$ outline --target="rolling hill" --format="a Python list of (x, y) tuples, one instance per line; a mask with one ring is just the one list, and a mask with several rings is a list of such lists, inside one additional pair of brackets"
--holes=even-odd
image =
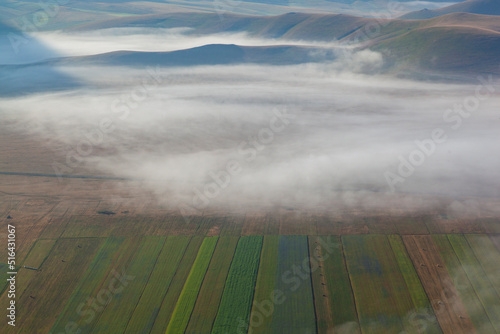
[(469, 0), (464, 2), (438, 9), (431, 10), (425, 9), (419, 11), (411, 12), (400, 17), (403, 19), (428, 19), (447, 14), (454, 13), (469, 13), (473, 14), (494, 15), (500, 15), (500, 1), (496, 0)]
[(161, 27), (165, 28), (190, 27), (190, 34), (198, 35), (234, 32), (245, 32), (252, 36), (282, 40), (315, 41), (338, 42), (342, 44), (356, 44), (358, 49), (372, 49), (383, 53), (397, 71), (426, 71), (467, 74), (480, 73), (498, 73), (498, 60), (500, 56), (500, 48), (498, 41), (500, 34), (500, 17), (495, 16), (465, 13), (452, 13), (426, 20), (380, 19), (360, 17), (338, 14), (318, 14), (292, 13), (276, 16), (258, 16), (226, 15), (223, 22), (216, 14), (207, 13), (193, 14), (174, 13), (162, 15), (151, 15), (122, 18), (80, 26), (78, 30), (91, 30), (114, 27)]
[(427, 71), (435, 73), (455, 73), (475, 75), (481, 73), (500, 73), (498, 58), (500, 54), (500, 32), (464, 26), (462, 27), (431, 27), (412, 30), (406, 34), (376, 44), (371, 48), (385, 54), (387, 59), (392, 59), (398, 68), (413, 71)]
[[(360, 17), (340, 14), (326, 14), (290, 13), (274, 16), (259, 16), (232, 14), (224, 14), (224, 20), (216, 13), (171, 12), (167, 14), (139, 15), (121, 17), (73, 26), (67, 29), (68, 33), (123, 27), (175, 28), (186, 27), (191, 29), (185, 34), (198, 35), (244, 32), (254, 37), (276, 39), (276, 44), (282, 46), (264, 47), (248, 47), (232, 45), (207, 45), (196, 48), (171, 52), (143, 52), (121, 51), (92, 56), (58, 59), (53, 62), (59, 63), (84, 64), (117, 64), (127, 66), (139, 66), (145, 64), (157, 64), (163, 66), (182, 66), (254, 63), (271, 64), (292, 64), (322, 61), (326, 59), (316, 56), (311, 56), (311, 48), (288, 45), (290, 40), (303, 41), (306, 46), (310, 41), (329, 42), (337, 42), (341, 45), (354, 45), (357, 50), (370, 49), (380, 52), (385, 55), (387, 69), (396, 74), (423, 71), (438, 73), (448, 73), (471, 75), (479, 73), (499, 73), (498, 62), (500, 55), (500, 16), (465, 13), (452, 13), (425, 20), (389, 19)], [(470, 8), (474, 5), (500, 6), (488, 0), (480, 1), (473, 0), (457, 4), (447, 8)], [(333, 50), (325, 58), (333, 60)]]
[(317, 48), (292, 46), (285, 45), (281, 46), (252, 47), (246, 46), (240, 46), (232, 44), (212, 44), (183, 50), (167, 52), (151, 52), (119, 51), (89, 56), (69, 57), (54, 59), (34, 64), (38, 66), (43, 64), (54, 65), (107, 65), (130, 66), (161, 66), (165, 67), (176, 66), (219, 65), (224, 65), (254, 63), (274, 65), (285, 65), (333, 60), (335, 57), (334, 51), (330, 50), (324, 50), (319, 53)]

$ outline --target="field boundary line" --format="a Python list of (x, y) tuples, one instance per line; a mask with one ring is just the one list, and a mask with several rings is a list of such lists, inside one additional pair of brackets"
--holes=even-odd
[[(204, 282), (209, 268), (210, 268), (210, 264), (211, 264), (214, 258), (213, 257), (213, 253), (214, 255), (216, 249), (220, 242), (221, 237), (219, 234), (217, 237), (217, 241), (213, 251), (211, 257), (204, 275), (202, 280), (201, 281), (200, 287), (198, 290), (194, 304), (188, 319), (187, 322), (186, 327), (184, 330), (185, 332), (188, 327), (191, 320), (192, 315), (199, 297), (201, 289), (202, 289), (203, 283)], [(233, 254), (233, 259), (234, 257), (234, 252)]]
[(341, 249), (341, 253), (344, 261), (343, 262), (349, 281), (350, 291), (353, 298), (356, 317), (357, 322), (359, 326), (359, 333), (363, 333), (361, 326), (359, 310), (358, 311), (357, 302), (355, 296), (352, 282), (351, 277), (351, 275), (348, 268), (346, 255), (344, 246), (343, 235), (340, 235), (339, 237)]
[(319, 333), (319, 326), (317, 309), (316, 305), (315, 290), (312, 277), (313, 271), (311, 265), (311, 261), (313, 258), (311, 254), (310, 247), (311, 247), (310, 240), (310, 236), (306, 234), (307, 245), (307, 249), (309, 260), (309, 277), (312, 293), (312, 299), (314, 311), (315, 324), (316, 328), (316, 333)]

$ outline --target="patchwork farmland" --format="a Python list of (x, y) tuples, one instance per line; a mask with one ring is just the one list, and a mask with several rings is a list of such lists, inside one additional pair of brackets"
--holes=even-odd
[[(16, 303), (16, 328), (1, 323), (0, 333), (188, 333), (192, 334), (217, 333), (346, 333), (497, 333), (500, 302), (500, 220), (492, 218), (456, 219), (438, 212), (414, 216), (380, 213), (371, 216), (350, 212), (340, 214), (310, 215), (286, 210), (260, 215), (222, 215), (216, 212), (184, 218), (154, 204), (124, 200), (115, 203), (83, 197), (81, 204), (70, 203), (49, 195), (62, 189), (48, 190), (41, 184), (48, 196), (41, 192), (37, 198), (9, 197), (0, 204), (2, 229), (7, 230), (7, 224), (16, 225), (17, 252)], [(8, 308), (8, 284), (1, 284), (0, 307)], [(6, 279), (8, 270), (6, 252), (0, 258), (0, 276)], [(86, 180), (73, 189), (84, 189), (106, 181)], [(11, 193), (22, 186), (13, 175)], [(116, 213), (112, 215), (98, 213), (103, 211)], [(0, 234), (3, 243), (7, 235)]]
[[(500, 253), (495, 220), (475, 220), (466, 225), (459, 222), (441, 221), (439, 217), (401, 218), (401, 225), (393, 216), (382, 229), (373, 230), (373, 225), (382, 218), (329, 220), (324, 217), (292, 217), (288, 214), (266, 217), (206, 215), (185, 221), (179, 217), (167, 215), (161, 219), (135, 213), (110, 217), (96, 213), (92, 215), (73, 215), (64, 225), (60, 218), (40, 220), (36, 226), (19, 230), (21, 255), (17, 278), (17, 321), (15, 330), (3, 323), (1, 333), (254, 333), (499, 333), (500, 287), (499, 275)], [(8, 302), (6, 286), (2, 286), (1, 306), (6, 308)], [(134, 229), (133, 221), (148, 225), (142, 231)], [(2, 224), (23, 224), (14, 218)], [(0, 268), (6, 278), (7, 267), (4, 263)]]

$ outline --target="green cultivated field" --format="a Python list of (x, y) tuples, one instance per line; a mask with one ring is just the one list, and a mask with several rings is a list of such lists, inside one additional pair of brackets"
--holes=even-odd
[[(122, 270), (115, 270), (123, 276), (128, 277), (121, 281), (123, 288), (121, 293), (113, 295), (109, 303), (101, 313), (98, 319), (90, 332), (93, 333), (123, 333), (127, 326), (129, 318), (130, 319), (148, 282), (152, 271), (157, 261), (158, 256), (165, 242), (166, 237), (154, 236), (148, 236), (141, 239), (139, 246), (131, 259), (124, 265)], [(126, 321), (116, 321), (116, 314), (120, 314)]]
[(453, 283), (458, 292), (458, 296), (455, 297), (460, 298), (463, 302), (472, 321), (479, 333), (495, 333), (495, 330), (490, 319), (487, 314), (476, 292), (458, 258), (449, 240), (447, 235), (434, 235), (433, 239), (445, 263), (447, 269), (453, 281)]
[(166, 240), (165, 244), (159, 256), (156, 264), (150, 277), (146, 287), (129, 322), (125, 333), (149, 333), (159, 312), (159, 308), (169, 288), (176, 271), (189, 242), (189, 237), (183, 236), (169, 236)]
[(174, 276), (166, 295), (162, 302), (161, 306), (154, 324), (151, 333), (159, 333), (164, 334), (170, 321), (170, 319), (180, 294), (189, 274), (191, 268), (197, 256), (200, 247), (204, 239), (202, 236), (193, 236), (190, 240), (182, 259)]
[(93, 321), (90, 316), (82, 317), (79, 313), (85, 312), (87, 309), (94, 310), (87, 307), (80, 312), (78, 310), (81, 304), (86, 305), (86, 299), (91, 296), (96, 298), (100, 289), (105, 288), (110, 285), (103, 285), (107, 277), (111, 276), (111, 267), (118, 256), (126, 251), (126, 247), (131, 248), (130, 240), (124, 241), (124, 238), (116, 238), (112, 237), (107, 239), (95, 257), (88, 270), (67, 302), (63, 312), (59, 316), (51, 331), (55, 333), (61, 333), (66, 331), (66, 326), (70, 326), (74, 323), (76, 327), (83, 332), (85, 330), (85, 326)]
[[(325, 334), (406, 333), (431, 334), (450, 333), (450, 320), (454, 328), (474, 328), (478, 334), (500, 333), (500, 251), (496, 243), (497, 235), (475, 234), (434, 234), (424, 243), (403, 243), (405, 235), (394, 234), (389, 224), (376, 230), (379, 234), (314, 235), (315, 228), (296, 226), (283, 226), (283, 220), (249, 219), (251, 225), (244, 228), (244, 219), (225, 217), (198, 218), (187, 224), (179, 219), (166, 221), (162, 227), (148, 226), (143, 235), (137, 233), (138, 229), (125, 218), (118, 219), (120, 226), (110, 224), (111, 218), (88, 221), (78, 216), (66, 223), (56, 220), (50, 222), (39, 235), (49, 237), (33, 240), (20, 264), (41, 269), (39, 271), (18, 267), (16, 298), (18, 307), (16, 328), (0, 323), (0, 333), (80, 333), (154, 333), (225, 334), (242, 333)], [(421, 279), (429, 279), (437, 285), (450, 287), (446, 292), (446, 305), (439, 302), (442, 294)], [(427, 247), (435, 247), (444, 265), (436, 264), (436, 254), (428, 255)], [(6, 309), (9, 299), (5, 290), (0, 297), (1, 307)], [(465, 306), (454, 310), (453, 300)], [(309, 235), (291, 235), (295, 232), (308, 231)], [(255, 226), (256, 222), (267, 224), (265, 229)], [(323, 230), (329, 230), (325, 219), (321, 224)], [(6, 264), (0, 264), (0, 270), (6, 271)], [(435, 265), (440, 268), (435, 270), (425, 269)]]
[(200, 248), (196, 259), (180, 295), (175, 308), (173, 312), (172, 317), (166, 331), (166, 334), (183, 333), (188, 325), (189, 319), (196, 301), (198, 293), (204, 278), (217, 243), (218, 237), (209, 237), (204, 240)]
[(275, 235), (269, 235), (264, 237), (264, 240), (261, 254), (260, 263), (255, 289), (255, 293), (252, 306), (251, 319), (257, 319), (262, 318), (261, 322), (256, 327), (253, 323), (248, 325), (253, 334), (268, 333), (271, 325), (275, 306), (273, 302), (272, 303), (275, 284), (275, 279), (278, 260), (278, 253), (279, 237)]
[[(36, 241), (23, 262), (23, 265), (25, 265), (36, 268), (40, 268), (52, 249), (57, 239), (40, 239)], [(20, 267), (18, 270), (19, 275), (16, 278), (16, 291), (17, 295), (21, 295), (24, 290), (32, 279), (36, 277), (36, 272), (31, 270)], [(2, 293), (7, 286), (7, 272), (10, 272), (7, 264), (0, 264), (1, 268), (0, 273), (6, 273), (0, 277), (0, 290)], [(7, 294), (3, 294), (0, 298), (0, 305), (6, 305), (7, 301)]]
[(233, 236), (220, 236), (218, 242), (201, 288), (194, 308), (190, 318), (186, 333), (190, 333), (194, 334), (201, 333), (210, 333), (214, 321), (217, 314), (218, 306), (220, 302), (228, 273), (238, 241), (239, 237)]
[[(418, 276), (416, 271), (403, 243), (400, 235), (389, 235), (388, 238), (393, 251), (401, 273), (403, 277), (413, 302), (413, 306), (414, 312), (409, 315), (405, 320), (405, 328), (412, 328), (413, 332), (418, 332), (418, 328), (413, 320), (418, 318), (420, 316), (425, 315), (426, 329), (426, 333), (442, 333), (442, 332), (428, 298)], [(412, 317), (413, 314), (415, 318)]]
[(307, 236), (279, 236), (278, 260), (275, 287), (283, 293), (280, 303), (275, 306), (272, 322), (272, 333), (298, 333), (316, 333), (315, 313), (309, 262), (309, 252)]
[(449, 235), (448, 238), (460, 262), (460, 263), (466, 274), (487, 315), (496, 331), (496, 332), (500, 332), (500, 297), (495, 290), (481, 264), (477, 259), (468, 243), (466, 238), (462, 235)]
[[(24, 306), (24, 312), (19, 312), (18, 317), (17, 332), (34, 333), (47, 333), (63, 309), (72, 292), (77, 286), (80, 279), (88, 269), (95, 255), (102, 245), (105, 240), (92, 238), (82, 238), (77, 240), (73, 239), (59, 239), (53, 247), (49, 257), (44, 263), (43, 268), (41, 272), (35, 272), (35, 275), (22, 294), (17, 297), (17, 303)], [(43, 303), (36, 303), (39, 298), (45, 301)], [(41, 323), (40, 319), (45, 319)]]
[(466, 235), (466, 238), (476, 257), (479, 261), (481, 265), (497, 294), (500, 295), (500, 253), (491, 240), (489, 236), (485, 235)]
[(348, 269), (353, 289), (362, 332), (373, 333), (398, 333), (402, 331), (415, 332), (407, 322), (406, 319), (415, 308), (409, 291), (387, 237), (383, 235), (368, 235), (366, 236), (346, 236), (342, 237)]
[(254, 293), (254, 289), (256, 282), (259, 265), (263, 236), (243, 236), (238, 243), (234, 254), (234, 258), (230, 268), (217, 316), (212, 329), (213, 334), (237, 333), (246, 330), (248, 326)]
[(345, 331), (351, 333), (359, 333), (359, 325), (353, 297), (351, 285), (344, 258), (342, 246), (338, 236), (324, 237), (309, 236), (309, 250), (311, 257), (318, 262), (318, 267), (312, 273), (316, 312), (318, 333), (331, 333), (332, 330)]

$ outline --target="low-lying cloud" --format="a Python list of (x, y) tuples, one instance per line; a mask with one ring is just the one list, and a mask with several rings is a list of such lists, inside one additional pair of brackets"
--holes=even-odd
[(42, 43), (62, 56), (77, 56), (92, 55), (120, 50), (135, 51), (164, 52), (193, 48), (209, 44), (234, 44), (242, 46), (270, 46), (279, 44), (288, 45), (327, 47), (333, 47), (338, 44), (333, 42), (328, 43), (324, 42), (276, 39), (267, 39), (249, 36), (246, 32), (213, 34), (209, 35), (201, 35), (191, 34), (192, 29), (188, 28), (111, 28), (102, 30), (75, 32), (71, 33), (55, 31), (51, 32), (40, 32), (32, 34), (36, 41)]
[[(76, 167), (85, 166), (91, 175), (106, 174), (138, 180), (165, 205), (194, 213), (210, 208), (256, 210), (280, 207), (299, 209), (329, 210), (335, 207), (405, 209), (433, 208), (436, 196), (448, 197), (453, 205), (467, 211), (453, 201), (476, 196), (498, 197), (500, 161), (496, 146), (500, 137), (498, 130), (499, 84), (496, 78), (488, 88), (479, 81), (477, 85), (465, 85), (416, 82), (367, 73), (383, 65), (383, 60), (379, 53), (364, 51), (327, 63), (286, 66), (237, 65), (225, 66), (203, 66), (187, 68), (65, 67), (58, 70), (87, 84), (82, 88), (18, 97), (2, 98), (0, 112), (9, 125), (34, 137), (41, 136), (63, 143), (67, 148), (66, 156), (56, 158), (59, 166), (66, 166), (58, 171), (69, 173)], [(412, 152), (421, 148), (416, 142), (428, 143), (435, 129), (442, 129), (447, 140), (436, 144), (409, 176), (400, 176), (401, 158), (411, 160)], [(483, 97), (468, 117), (452, 109), (467, 97), (475, 98), (478, 87)], [(387, 172), (404, 180), (388, 182)]]

